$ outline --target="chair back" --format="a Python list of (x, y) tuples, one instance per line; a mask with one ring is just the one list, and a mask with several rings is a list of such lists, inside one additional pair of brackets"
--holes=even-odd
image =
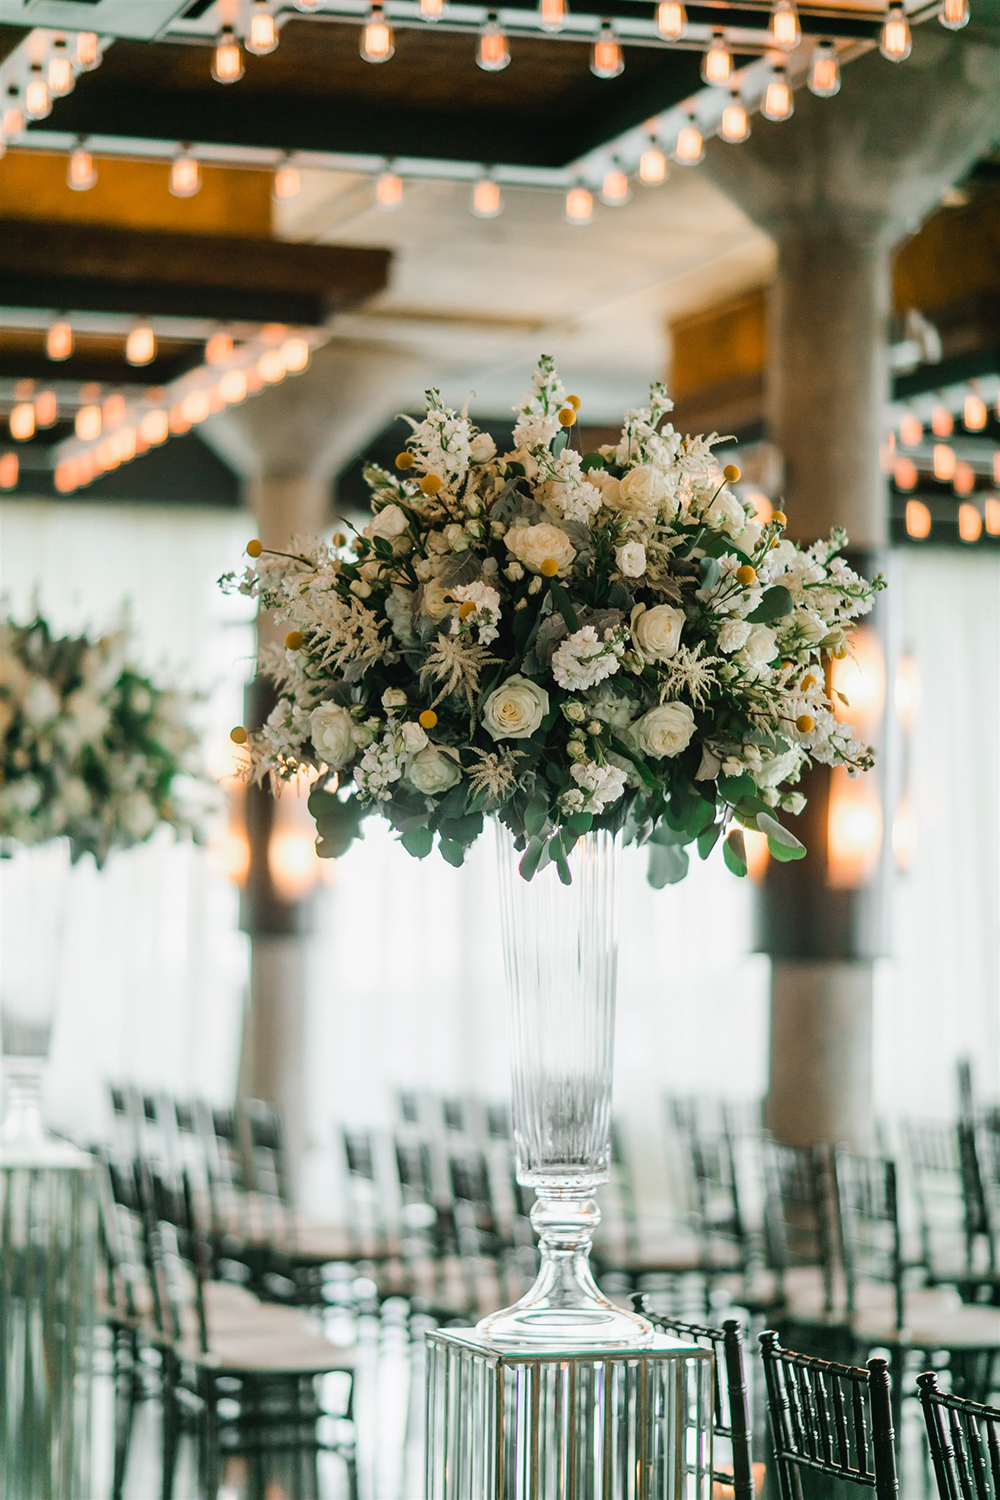
[(833, 1169), (836, 1192), (841, 1253), (846, 1285), (846, 1302), (848, 1314), (856, 1311), (858, 1282), (873, 1281), (894, 1286), (897, 1329), (905, 1326), (903, 1264), (895, 1163), (886, 1157), (862, 1155), (839, 1147), (834, 1154)]
[(939, 1500), (1000, 1500), (1000, 1409), (968, 1400), (940, 1391), (935, 1373), (926, 1373), (918, 1377), (919, 1397), (923, 1412)]
[(833, 1195), (829, 1149), (825, 1146), (800, 1147), (781, 1144), (766, 1136), (762, 1141), (765, 1195), (764, 1222), (767, 1257), (782, 1287), (785, 1272), (794, 1267), (817, 1266), (823, 1270), (825, 1286), (825, 1312), (832, 1312), (834, 1304)]
[(960, 1120), (957, 1127), (959, 1160), (964, 1206), (965, 1228), (969, 1260), (974, 1267), (996, 1272), (1000, 1256), (1000, 1134), (988, 1117), (978, 1119), (966, 1117)]
[(781, 1348), (775, 1331), (760, 1334), (772, 1446), (779, 1500), (804, 1500), (803, 1475), (823, 1474), (842, 1482), (848, 1495), (852, 1485), (873, 1490), (878, 1500), (897, 1500), (899, 1493), (896, 1469), (888, 1366), (884, 1359), (872, 1358), (865, 1369), (838, 1364)]
[(947, 1122), (912, 1120), (902, 1121), (904, 1157), (917, 1211), (922, 1261), (932, 1278), (954, 1269), (956, 1261), (964, 1261), (971, 1270), (972, 1250), (967, 1231), (965, 1195), (957, 1127)]
[(698, 1218), (699, 1239), (703, 1250), (706, 1272), (718, 1269), (746, 1268), (750, 1258), (750, 1247), (743, 1212), (734, 1141), (726, 1118), (720, 1109), (717, 1122), (707, 1124), (698, 1101), (672, 1100), (674, 1124), (681, 1148), (690, 1196)]

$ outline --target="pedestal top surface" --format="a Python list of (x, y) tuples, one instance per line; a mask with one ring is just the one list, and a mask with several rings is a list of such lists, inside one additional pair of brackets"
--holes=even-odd
[(524, 1363), (530, 1361), (617, 1361), (701, 1357), (712, 1359), (711, 1351), (697, 1344), (674, 1338), (657, 1331), (651, 1343), (645, 1347), (617, 1348), (602, 1347), (563, 1349), (556, 1347), (516, 1347), (496, 1344), (477, 1334), (474, 1327), (431, 1330), (427, 1336), (430, 1341), (457, 1346), (481, 1357), (509, 1363)]

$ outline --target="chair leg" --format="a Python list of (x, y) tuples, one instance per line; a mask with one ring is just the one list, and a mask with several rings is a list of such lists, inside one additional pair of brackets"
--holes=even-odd
[(117, 1328), (112, 1336), (115, 1444), (112, 1494), (114, 1500), (121, 1500), (127, 1467), (136, 1398), (133, 1382), (138, 1350), (136, 1333)]
[(172, 1500), (176, 1459), (178, 1443), (179, 1411), (176, 1395), (177, 1372), (174, 1357), (169, 1351), (164, 1350), (162, 1357), (161, 1383), (162, 1423), (163, 1438), (162, 1455), (161, 1500)]

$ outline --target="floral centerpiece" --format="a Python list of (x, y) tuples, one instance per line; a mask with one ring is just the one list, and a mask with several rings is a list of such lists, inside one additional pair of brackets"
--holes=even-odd
[(654, 884), (681, 879), (693, 844), (704, 859), (724, 835), (724, 861), (739, 876), (747, 871), (741, 828), (761, 830), (777, 860), (799, 859), (806, 851), (779, 816), (801, 810), (800, 773), (812, 761), (866, 770), (873, 755), (834, 714), (824, 662), (848, 651), (850, 622), (867, 612), (883, 579), (864, 580), (843, 561), (843, 532), (803, 549), (786, 538), (780, 511), (765, 525), (731, 487), (741, 475), (712, 456), (720, 437), (682, 437), (667, 420), (672, 405), (660, 384), (651, 388), (649, 406), (627, 412), (618, 441), (583, 454), (572, 444), (580, 401), (566, 393), (551, 359), (543, 356), (517, 412), (510, 451), (498, 454), (493, 438), (428, 391), (426, 416), (396, 459), (396, 473), (367, 468), (373, 517), (353, 539), (296, 541), (288, 554), (247, 546), (256, 566), (223, 582), (255, 597), (289, 627), (284, 644), (265, 649), (260, 666), (277, 684), (279, 700), (260, 731), (233, 730), (254, 779), (282, 783), (318, 771), (310, 796), (321, 855), (342, 855), (370, 810), (390, 820), (407, 852), (424, 858), (436, 844), (446, 860), (458, 866), (492, 813), (516, 839), (525, 879), (552, 861), (567, 884), (573, 845), (590, 830), (624, 831), (625, 840), (651, 844)]
[(0, 623), (0, 842), (7, 852), (65, 837), (74, 863), (89, 852), (100, 867), (111, 850), (145, 842), (161, 822), (191, 834), (196, 829), (177, 796), (178, 781), (192, 772), (197, 737), (188, 724), (189, 704), (181, 695), (154, 682), (127, 660), (125, 634), (120, 632), (95, 637), (57, 637), (40, 614), (24, 624), (7, 619)]

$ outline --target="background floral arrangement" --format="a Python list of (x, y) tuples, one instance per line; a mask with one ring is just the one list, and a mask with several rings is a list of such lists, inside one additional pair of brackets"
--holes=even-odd
[(652, 386), (649, 406), (627, 413), (618, 442), (583, 455), (570, 444), (580, 402), (566, 393), (551, 359), (543, 356), (517, 413), (511, 452), (498, 456), (493, 439), (428, 391), (427, 413), (396, 460), (397, 473), (368, 468), (373, 518), (351, 542), (296, 541), (287, 555), (248, 544), (255, 567), (222, 583), (250, 595), (290, 627), (282, 646), (265, 648), (259, 665), (278, 687), (278, 702), (260, 731), (232, 731), (249, 752), (248, 775), (280, 784), (318, 767), (310, 799), (321, 855), (343, 854), (371, 809), (389, 819), (410, 854), (424, 858), (436, 842), (446, 861), (459, 866), (489, 813), (499, 816), (516, 838), (526, 879), (551, 861), (567, 883), (574, 843), (591, 828), (624, 829), (626, 840), (652, 844), (651, 878), (656, 885), (683, 878), (693, 842), (704, 859), (725, 832), (724, 858), (735, 874), (747, 870), (741, 826), (762, 830), (778, 860), (800, 858), (805, 849), (776, 815), (801, 811), (800, 772), (812, 760), (867, 770), (873, 754), (835, 717), (823, 659), (847, 651), (849, 622), (868, 611), (883, 579), (863, 580), (839, 555), (847, 540), (841, 532), (802, 551), (784, 536), (780, 511), (765, 527), (729, 488), (740, 471), (717, 468), (712, 437), (681, 437), (666, 419), (672, 405), (661, 385)]
[(177, 780), (193, 773), (197, 737), (187, 723), (190, 701), (156, 684), (127, 662), (124, 631), (97, 637), (56, 637), (40, 615), (27, 623), (0, 621), (0, 842), (28, 846), (66, 836), (74, 862), (89, 851), (100, 867), (111, 850), (145, 842), (161, 822), (188, 833), (197, 831), (177, 798)]

